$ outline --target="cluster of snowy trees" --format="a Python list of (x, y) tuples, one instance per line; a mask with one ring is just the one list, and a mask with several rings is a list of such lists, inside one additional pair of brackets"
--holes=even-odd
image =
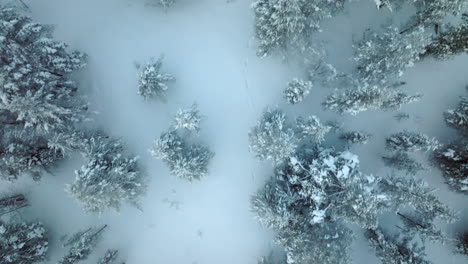
[(137, 161), (139, 157), (124, 157), (124, 146), (121, 140), (112, 138), (101, 133), (96, 133), (83, 139), (83, 151), (86, 162), (80, 169), (75, 172), (76, 178), (74, 183), (66, 187), (67, 191), (76, 198), (87, 212), (96, 212), (101, 213), (110, 208), (118, 210), (123, 202), (127, 202), (139, 208), (139, 197), (146, 193), (146, 184), (144, 175), (140, 170)]
[[(434, 220), (438, 219), (450, 222), (456, 220), (456, 214), (447, 206), (439, 201), (427, 184), (420, 180), (395, 176), (379, 177), (362, 173), (359, 168), (359, 161), (357, 156), (347, 151), (340, 152), (313, 142), (309, 142), (300, 146), (275, 168), (275, 174), (258, 193), (252, 197), (252, 209), (261, 223), (265, 226), (274, 230), (278, 233), (276, 240), (286, 249), (287, 263), (309, 263), (313, 261), (321, 263), (350, 263), (349, 251), (354, 235), (344, 222), (352, 222), (364, 229), (371, 244), (376, 250), (383, 263), (402, 263), (416, 256), (424, 258), (422, 248), (426, 239), (446, 241), (444, 235), (434, 228)], [(401, 216), (407, 234), (415, 234), (402, 238), (394, 238), (384, 234), (379, 223), (379, 216), (385, 211), (394, 211)], [(407, 208), (411, 208), (411, 214), (400, 213)], [(418, 245), (414, 247), (407, 246), (409, 240)], [(408, 247), (403, 250), (394, 250), (403, 246)], [(415, 240), (417, 236), (421, 238), (419, 242)]]
[(280, 109), (266, 109), (263, 113), (256, 126), (249, 131), (249, 136), (250, 148), (257, 158), (270, 161), (275, 164), (279, 164), (292, 154), (303, 140), (310, 140), (319, 143), (323, 141), (326, 134), (332, 130), (332, 126), (326, 124), (322, 124), (316, 116), (309, 116), (305, 118), (301, 117), (297, 118), (294, 124), (288, 121), (286, 116)]
[(433, 156), (434, 163), (442, 172), (447, 184), (454, 190), (468, 195), (468, 116), (468, 98), (461, 98), (461, 100), (456, 108), (448, 110), (444, 113), (446, 123), (451, 127), (456, 129), (460, 138), (448, 144), (444, 145), (435, 152)]
[(259, 42), (257, 53), (260, 57), (268, 56), (276, 52), (283, 53), (289, 51), (295, 51), (301, 53), (308, 53), (313, 39), (313, 33), (321, 30), (320, 24), (325, 19), (330, 18), (337, 14), (343, 7), (345, 0), (333, 0), (329, 1), (313, 0), (299, 0), (295, 1), (287, 0), (257, 0), (252, 5), (255, 16), (255, 34)]
[(85, 56), (78, 52), (68, 53), (66, 44), (52, 39), (52, 28), (32, 21), (30, 17), (21, 15), (14, 9), (6, 7), (0, 7), (0, 110), (0, 178), (13, 181), (23, 174), (30, 174), (36, 179), (40, 178), (42, 172), (52, 166), (68, 154), (66, 150), (73, 147), (70, 142), (63, 142), (64, 148), (56, 148), (51, 144), (54, 137), (66, 137), (73, 134), (78, 124), (86, 119), (87, 104), (80, 97), (77, 93), (77, 86), (71, 76), (85, 65)]
[(199, 112), (197, 105), (193, 104), (190, 108), (184, 109), (179, 109), (169, 130), (162, 133), (160, 137), (156, 139), (150, 151), (151, 155), (163, 161), (169, 168), (171, 174), (176, 177), (190, 181), (199, 180), (208, 175), (208, 166), (214, 154), (208, 147), (200, 143), (192, 143), (187, 140), (188, 137), (198, 135), (200, 130), (200, 124), (202, 117)]

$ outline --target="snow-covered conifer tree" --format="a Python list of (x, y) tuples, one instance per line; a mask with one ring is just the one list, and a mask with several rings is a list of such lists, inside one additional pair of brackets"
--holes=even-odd
[(415, 151), (432, 151), (436, 150), (439, 146), (438, 141), (434, 138), (430, 139), (427, 135), (417, 132), (404, 130), (404, 131), (392, 134), (392, 135), (386, 138), (386, 148), (392, 151), (414, 152)]
[(412, 67), (420, 58), (420, 54), (424, 53), (426, 46), (430, 44), (431, 39), (424, 31), (424, 29), (420, 28), (406, 34), (400, 34), (399, 28), (393, 27), (388, 27), (383, 33), (367, 32), (364, 37), (356, 46), (354, 58), (358, 66), (357, 73), (361, 82), (366, 84), (375, 85), (383, 85), (391, 83), (394, 79), (402, 76), (407, 67)]
[(296, 104), (304, 100), (305, 97), (309, 94), (311, 89), (312, 89), (313, 85), (310, 81), (305, 81), (297, 79), (293, 79), (290, 83), (289, 81), (286, 88), (284, 91), (284, 96), (288, 102), (288, 103), (292, 104)]
[(182, 179), (185, 179), (189, 181), (199, 180), (208, 174), (208, 166), (210, 161), (213, 157), (214, 153), (210, 151), (208, 147), (200, 144), (191, 144), (178, 134), (176, 130), (172, 129), (166, 132), (165, 132), (157, 139), (156, 139), (150, 152), (156, 158), (160, 159), (168, 165), (171, 174)]
[(0, 216), (1, 216), (8, 213), (16, 211), (21, 208), (23, 208), (29, 205), (27, 200), (24, 195), (20, 194), (16, 194), (18, 195), (14, 195), (0, 198)]
[(299, 116), (296, 120), (296, 125), (295, 130), (299, 138), (313, 141), (319, 143), (323, 142), (325, 135), (331, 131), (332, 127), (321, 123), (319, 119), (315, 116), (309, 116), (305, 118)]
[(447, 222), (454, 222), (457, 218), (457, 214), (449, 207), (441, 202), (434, 194), (433, 189), (429, 188), (427, 183), (421, 180), (417, 180), (411, 177), (402, 177), (388, 176), (384, 178), (380, 178), (379, 187), (380, 191), (392, 200), (394, 204), (401, 208), (401, 207), (408, 206), (414, 209), (416, 213), (423, 215), (428, 221), (439, 218)]
[(169, 87), (167, 84), (176, 80), (176, 78), (170, 74), (164, 73), (161, 72), (162, 65), (163, 61), (163, 55), (157, 61), (151, 58), (149, 62), (144, 66), (138, 76), (138, 94), (142, 96), (147, 100), (157, 99), (165, 101), (167, 91)]
[(285, 114), (281, 110), (275, 109), (267, 109), (262, 115), (256, 126), (249, 131), (249, 136), (250, 148), (257, 158), (261, 160), (270, 160), (276, 164), (280, 163), (294, 152), (298, 143), (298, 139), (295, 134), (292, 125), (287, 122)]
[(29, 264), (41, 262), (45, 260), (48, 247), (48, 239), (46, 231), (42, 223), (38, 222), (29, 223), (23, 222), (12, 222), (8, 223), (0, 221), (0, 263), (5, 264)]
[(367, 143), (370, 139), (372, 135), (368, 133), (360, 131), (349, 131), (351, 132), (346, 132), (342, 133), (339, 137), (339, 139), (343, 140), (348, 144), (367, 144)]
[(468, 144), (467, 140), (462, 140), (459, 142), (454, 142), (450, 144), (444, 146), (434, 152), (433, 160), (436, 166), (441, 170), (446, 182), (452, 189), (462, 193), (468, 194)]
[(414, 1), (417, 11), (415, 15), (410, 19), (405, 29), (400, 32), (404, 34), (413, 30), (418, 27), (425, 27), (425, 28), (440, 24), (447, 16), (452, 15), (456, 16), (462, 12), (468, 3), (464, 0), (436, 0), (438, 1), (430, 0), (418, 0)]
[(114, 264), (118, 256), (118, 250), (112, 249), (108, 249), (103, 257), (99, 259), (97, 264)]
[(386, 206), (386, 198), (378, 195), (375, 177), (362, 174), (359, 169), (357, 156), (349, 152), (335, 152), (330, 149), (323, 149), (319, 147), (306, 145), (282, 166), (276, 168), (275, 177), (252, 199), (252, 208), (257, 214), (260, 221), (266, 226), (275, 226), (282, 227), (296, 223), (304, 223), (315, 224), (322, 223), (328, 219), (345, 219), (365, 227), (375, 227), (377, 223), (377, 216)]
[(19, 175), (29, 173), (36, 179), (40, 178), (40, 173), (64, 157), (65, 153), (56, 150), (52, 150), (48, 144), (51, 137), (58, 134), (66, 134), (73, 133), (77, 124), (86, 120), (87, 105), (77, 94), (77, 86), (71, 79), (74, 73), (85, 65), (83, 54), (76, 52), (68, 53), (66, 44), (52, 39), (52, 28), (32, 21), (30, 17), (21, 15), (12, 8), (0, 7), (0, 77), (0, 179), (15, 180)]
[(286, 255), (286, 264), (304, 263), (338, 264), (347, 264), (351, 263), (350, 252), (353, 239), (354, 238), (350, 229), (340, 222), (327, 221), (323, 223), (313, 225), (302, 230), (298, 230), (293, 228), (288, 228), (280, 231), (276, 240), (285, 247)]
[(411, 157), (405, 152), (398, 151), (394, 153), (387, 156), (383, 156), (382, 158), (386, 166), (387, 165), (388, 166), (404, 172), (409, 175), (413, 175), (417, 173), (422, 170), (426, 169), (421, 163)]
[(382, 264), (391, 263), (401, 263), (424, 264), (430, 264), (431, 262), (426, 259), (426, 255), (424, 251), (424, 246), (420, 246), (413, 242), (411, 237), (407, 235), (397, 236), (393, 236), (386, 234), (382, 229), (369, 229), (365, 234), (369, 241), (372, 248), (374, 248), (377, 256), (380, 260)]
[(468, 99), (467, 97), (463, 97), (457, 107), (458, 108), (447, 110), (444, 114), (445, 120), (448, 125), (456, 129), (463, 135), (468, 135)]
[(334, 15), (342, 9), (345, 0), (320, 1), (322, 0), (256, 0), (252, 6), (255, 17), (255, 35), (259, 42), (257, 54), (261, 57), (267, 56), (277, 50), (283, 51), (294, 50), (301, 52), (306, 51), (311, 44), (311, 34), (316, 31), (320, 30), (320, 25), (321, 21)]
[(410, 96), (403, 92), (396, 89), (386, 88), (380, 88), (376, 86), (371, 86), (369, 87), (359, 87), (336, 92), (328, 96), (324, 102), (322, 103), (325, 108), (329, 110), (333, 110), (341, 114), (347, 113), (353, 115), (363, 111), (380, 109), (385, 110), (396, 110), (401, 109), (402, 105), (419, 101), (422, 95), (421, 94)]
[(79, 201), (85, 211), (102, 213), (105, 209), (113, 209), (118, 211), (123, 203), (127, 202), (139, 208), (139, 197), (143, 195), (146, 191), (146, 185), (144, 175), (139, 169), (137, 161), (138, 157), (129, 158), (124, 156), (124, 144), (118, 139), (114, 139), (99, 133), (84, 140), (84, 147), (86, 163), (79, 170), (75, 172), (76, 176), (75, 182), (71, 185), (67, 185), (66, 190)]
[(202, 117), (198, 109), (198, 105), (194, 103), (190, 108), (180, 109), (179, 109), (174, 118), (174, 128), (177, 129), (182, 129), (187, 131), (190, 133), (198, 134), (199, 133), (201, 128), (200, 125), (201, 120), (202, 122)]
[(448, 25), (446, 30), (440, 33), (432, 43), (426, 47), (425, 55), (433, 56), (439, 59), (446, 59), (453, 56), (464, 52), (468, 52), (468, 13), (463, 15), (464, 19), (463, 22), (456, 26)]
[(103, 232), (107, 225), (104, 225), (98, 229), (94, 228), (90, 228), (86, 230), (78, 232), (74, 234), (64, 243), (63, 247), (70, 247), (67, 253), (59, 262), (59, 264), (73, 264), (87, 259), (92, 252), (96, 246)]

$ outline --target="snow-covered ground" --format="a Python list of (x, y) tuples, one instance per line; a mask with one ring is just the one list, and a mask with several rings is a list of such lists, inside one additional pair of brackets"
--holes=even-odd
[[(396, 122), (393, 112), (370, 111), (354, 116), (339, 116), (331, 112), (324, 112), (320, 104), (331, 89), (315, 87), (308, 98), (298, 106), (287, 106), (281, 94), (286, 82), (295, 77), (303, 77), (303, 70), (293, 63), (276, 58), (259, 59), (255, 54), (256, 43), (253, 37), (253, 14), (250, 8), (251, 0), (236, 0), (228, 3), (224, 0), (185, 0), (165, 13), (157, 8), (145, 6), (143, 0), (37, 0), (27, 2), (35, 19), (42, 23), (56, 25), (55, 37), (88, 54), (90, 63), (80, 76), (80, 87), (98, 113), (95, 117), (95, 123), (106, 132), (127, 142), (129, 152), (140, 155), (140, 161), (150, 181), (148, 192), (142, 203), (143, 212), (131, 207), (124, 207), (120, 213), (106, 213), (102, 215), (85, 214), (76, 202), (62, 189), (74, 180), (74, 171), (80, 167), (81, 161), (78, 156), (65, 161), (54, 171), (54, 175), (45, 175), (39, 184), (24, 178), (13, 184), (1, 183), (9, 189), (24, 190), (31, 201), (31, 206), (25, 210), (26, 217), (42, 219), (51, 231), (50, 263), (54, 262), (63, 254), (58, 240), (61, 235), (87, 227), (107, 223), (109, 227), (92, 258), (85, 263), (91, 263), (108, 248), (118, 248), (127, 263), (196, 263), (200, 264), (239, 263), (254, 264), (260, 256), (268, 254), (272, 246), (273, 234), (259, 225), (249, 210), (249, 198), (273, 172), (270, 164), (258, 162), (248, 150), (248, 131), (267, 106), (280, 106), (292, 116), (316, 114), (322, 120), (339, 120), (347, 130), (363, 130), (374, 135), (370, 144), (351, 148), (360, 158), (362, 171), (382, 175), (389, 173), (380, 158), (384, 152), (384, 137), (404, 129), (417, 130), (437, 138), (444, 143), (455, 137), (455, 132), (445, 125), (442, 114), (445, 109), (456, 106), (460, 95), (466, 95), (468, 56), (463, 55), (444, 62), (429, 59), (419, 63), (405, 74), (404, 79), (408, 84), (405, 88), (411, 93), (421, 92), (425, 95), (419, 103), (406, 106), (401, 110), (411, 115), (411, 120)], [(207, 144), (216, 154), (210, 165), (210, 175), (199, 182), (189, 183), (171, 176), (163, 163), (151, 157), (148, 151), (154, 139), (167, 129), (178, 108), (189, 106), (196, 101), (205, 118), (199, 140)], [(330, 61), (346, 69), (351, 50), (352, 39), (369, 24), (382, 19), (371, 1), (352, 2), (345, 13), (325, 23), (323, 38), (332, 40), (329, 45)], [(163, 70), (176, 76), (177, 82), (170, 87), (166, 103), (144, 101), (137, 93), (137, 70), (134, 63), (144, 63), (151, 57), (159, 57), (163, 52), (165, 56)], [(441, 200), (461, 211), (461, 221), (444, 228), (452, 235), (468, 225), (468, 210), (466, 196), (449, 191), (438, 171), (434, 169), (418, 174), (438, 190)], [(427, 250), (430, 259), (437, 263), (467, 263), (463, 256), (455, 255), (446, 247), (431, 244)], [(352, 255), (355, 263), (378, 263), (365, 242), (358, 239)]]

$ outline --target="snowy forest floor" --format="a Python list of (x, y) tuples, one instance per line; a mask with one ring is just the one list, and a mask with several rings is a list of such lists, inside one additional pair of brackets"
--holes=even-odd
[[(248, 132), (267, 106), (279, 106), (292, 117), (299, 115), (316, 115), (322, 120), (338, 120), (348, 130), (361, 130), (374, 134), (368, 145), (354, 147), (350, 150), (359, 155), (362, 171), (379, 175), (391, 173), (381, 160), (386, 136), (404, 129), (420, 131), (445, 143), (455, 138), (455, 132), (444, 124), (442, 112), (456, 106), (460, 96), (467, 94), (468, 74), (468, 56), (464, 55), (443, 62), (426, 59), (405, 73), (403, 80), (409, 83), (403, 88), (411, 93), (421, 92), (425, 95), (420, 102), (403, 107), (401, 111), (410, 114), (410, 119), (399, 122), (394, 118), (395, 112), (370, 111), (354, 116), (342, 116), (323, 110), (320, 103), (332, 90), (315, 86), (308, 98), (297, 106), (288, 106), (282, 96), (284, 85), (294, 77), (305, 77), (303, 70), (294, 64), (276, 57), (261, 59), (255, 55), (256, 42), (253, 36), (253, 14), (250, 8), (251, 0), (212, 0), (182, 1), (165, 13), (157, 8), (144, 6), (144, 0), (37, 0), (25, 1), (30, 7), (31, 14), (38, 22), (55, 25), (55, 37), (69, 44), (71, 48), (88, 53), (89, 64), (80, 76), (80, 88), (98, 114), (93, 117), (99, 128), (127, 142), (129, 152), (140, 155), (140, 161), (150, 181), (149, 190), (142, 203), (142, 212), (130, 206), (123, 208), (120, 213), (111, 212), (100, 215), (85, 214), (77, 203), (64, 190), (64, 186), (73, 182), (74, 172), (82, 164), (79, 156), (68, 159), (38, 183), (26, 178), (14, 183), (2, 183), (2, 189), (21, 190), (27, 194), (32, 205), (23, 212), (26, 218), (43, 220), (52, 232), (50, 262), (55, 262), (62, 254), (59, 241), (60, 236), (90, 226), (105, 224), (110, 225), (93, 257), (86, 263), (92, 263), (108, 248), (116, 248), (128, 263), (255, 264), (260, 256), (269, 254), (274, 234), (260, 226), (249, 209), (249, 199), (272, 174), (272, 165), (257, 161), (248, 149)], [(216, 154), (210, 165), (210, 175), (199, 182), (189, 183), (171, 176), (163, 163), (151, 157), (148, 151), (154, 139), (167, 129), (178, 108), (189, 106), (196, 101), (205, 118), (199, 140), (207, 144)], [(346, 12), (325, 23), (323, 37), (329, 40), (329, 61), (345, 69), (351, 54), (352, 39), (360, 36), (367, 25), (378, 23), (383, 19), (371, 1), (355, 1), (347, 6)], [(137, 70), (134, 63), (142, 63), (161, 54), (165, 55), (163, 70), (176, 76), (177, 82), (170, 87), (166, 103), (144, 101), (137, 93)], [(466, 196), (449, 191), (439, 171), (432, 169), (416, 175), (429, 182), (443, 201), (461, 212), (459, 222), (443, 227), (452, 236), (468, 225), (468, 210)], [(427, 253), (434, 263), (466, 263), (465, 257), (454, 255), (448, 248), (430, 244)], [(353, 252), (354, 263), (379, 263), (364, 240), (358, 237)], [(340, 146), (331, 139), (327, 144)], [(384, 220), (391, 224), (393, 216)]]

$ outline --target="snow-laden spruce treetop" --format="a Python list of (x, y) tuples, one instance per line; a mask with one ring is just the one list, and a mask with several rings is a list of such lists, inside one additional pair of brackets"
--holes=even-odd
[[(300, 146), (284, 163), (276, 167), (274, 175), (260, 191), (252, 197), (252, 208), (260, 222), (278, 233), (277, 241), (285, 247), (288, 258), (287, 263), (309, 263), (313, 260), (319, 263), (350, 263), (349, 252), (353, 234), (342, 222), (351, 222), (371, 232), (377, 232), (379, 225), (379, 216), (386, 211), (409, 209), (422, 216), (418, 218), (407, 216), (407, 220), (412, 219), (415, 224), (404, 227), (423, 238), (418, 245), (422, 246), (434, 220), (441, 219), (450, 222), (456, 220), (456, 214), (438, 200), (426, 183), (410, 178), (388, 176), (384, 178), (362, 173), (359, 168), (358, 156), (347, 151), (340, 152), (311, 143)], [(398, 252), (394, 252), (387, 257), (396, 261), (401, 257)], [(403, 254), (421, 254), (410, 251)], [(440, 233), (440, 241), (445, 241), (444, 237)], [(423, 224), (428, 228), (422, 229)], [(377, 252), (378, 257), (382, 253)]]
[(257, 123), (249, 132), (249, 137), (250, 149), (258, 159), (270, 161), (275, 164), (279, 164), (286, 158), (290, 156), (296, 149), (300, 142), (305, 139), (311, 140), (319, 143), (323, 141), (326, 134), (332, 130), (332, 126), (321, 123), (319, 119), (315, 116), (309, 116), (305, 118), (301, 117), (297, 118), (294, 125), (288, 120), (286, 115), (280, 109), (266, 109)]
[(259, 42), (257, 53), (259, 57), (264, 57), (276, 52), (297, 51), (301, 53), (307, 51), (311, 45), (313, 39), (312, 34), (321, 30), (320, 24), (325, 18), (330, 18), (342, 10), (345, 0), (334, 0), (330, 1), (314, 0), (256, 0), (252, 5), (255, 17), (255, 35)]
[(66, 150), (72, 148), (72, 143), (63, 140), (61, 149), (54, 148), (51, 144), (53, 138), (61, 137), (66, 138), (75, 132), (77, 125), (86, 119), (87, 104), (77, 94), (77, 85), (72, 79), (73, 75), (85, 65), (85, 56), (78, 52), (68, 52), (66, 44), (52, 39), (52, 27), (33, 22), (31, 18), (21, 14), (14, 9), (6, 7), (0, 7), (0, 148), (0, 179), (14, 180), (22, 174), (31, 174), (35, 179), (39, 179), (42, 171), (50, 167), (67, 154)]
[(153, 57), (145, 65), (138, 67), (140, 71), (138, 75), (138, 94), (142, 96), (146, 100), (160, 100), (165, 101), (169, 83), (175, 82), (176, 78), (170, 74), (162, 72), (162, 65), (164, 56), (160, 56), (156, 61)]
[(160, 137), (155, 140), (153, 146), (150, 150), (151, 155), (163, 161), (169, 168), (171, 175), (190, 181), (199, 180), (208, 175), (208, 169), (209, 163), (215, 154), (209, 148), (203, 144), (197, 143), (190, 143), (188, 139), (199, 134), (202, 117), (199, 112), (197, 104), (193, 104), (190, 108), (183, 109), (179, 109), (170, 128), (166, 131), (162, 133)]
[[(298, 263), (351, 263), (350, 252), (354, 235), (345, 223), (353, 223), (362, 228), (378, 257), (385, 263), (405, 263), (401, 260), (417, 259), (426, 262), (424, 247), (427, 240), (446, 244), (451, 240), (438, 228), (435, 221), (442, 220), (453, 223), (457, 218), (457, 214), (439, 200), (425, 182), (411, 177), (389, 176), (381, 177), (363, 173), (360, 169), (358, 156), (348, 151), (340, 151), (325, 145), (325, 135), (333, 130), (331, 126), (321, 124), (317, 117), (297, 118), (295, 124), (289, 122), (285, 114), (279, 109), (266, 109), (260, 118), (257, 125), (250, 130), (249, 135), (251, 149), (260, 160), (270, 160), (276, 166), (272, 177), (252, 198), (251, 203), (252, 209), (261, 224), (277, 232), (276, 242), (284, 246), (287, 264)], [(432, 151), (439, 146), (438, 142), (420, 133), (403, 131), (387, 138), (387, 148), (398, 154), (419, 150)], [(386, 212), (396, 212), (401, 219), (399, 229), (404, 230), (404, 236), (389, 236), (383, 228), (379, 217)], [(337, 138), (353, 143), (364, 143), (371, 137), (368, 133), (353, 131), (340, 134)], [(410, 172), (418, 170), (417, 164), (397, 164)], [(264, 257), (263, 262), (273, 261)], [(394, 249), (403, 248), (402, 253)]]
[(284, 91), (284, 96), (288, 103), (292, 104), (296, 104), (304, 100), (310, 92), (313, 86), (312, 82), (308, 81), (300, 80), (295, 78), (291, 81), (287, 83), (287, 87)]
[(67, 185), (66, 190), (74, 197), (78, 200), (86, 212), (94, 212), (101, 213), (108, 209), (119, 210), (123, 203), (127, 202), (140, 209), (139, 198), (146, 193), (147, 186), (146, 179), (137, 162), (138, 157), (126, 157), (124, 151), (124, 145), (121, 140), (112, 138), (101, 133), (95, 133), (83, 139), (84, 158), (86, 163), (80, 169), (75, 172), (76, 176), (75, 180), (73, 184)]
[(107, 224), (99, 228), (89, 228), (85, 230), (77, 232), (72, 235), (64, 242), (63, 247), (69, 247), (68, 251), (57, 264), (72, 264), (80, 262), (86, 260), (96, 247), (101, 237), (103, 232), (107, 226)]

